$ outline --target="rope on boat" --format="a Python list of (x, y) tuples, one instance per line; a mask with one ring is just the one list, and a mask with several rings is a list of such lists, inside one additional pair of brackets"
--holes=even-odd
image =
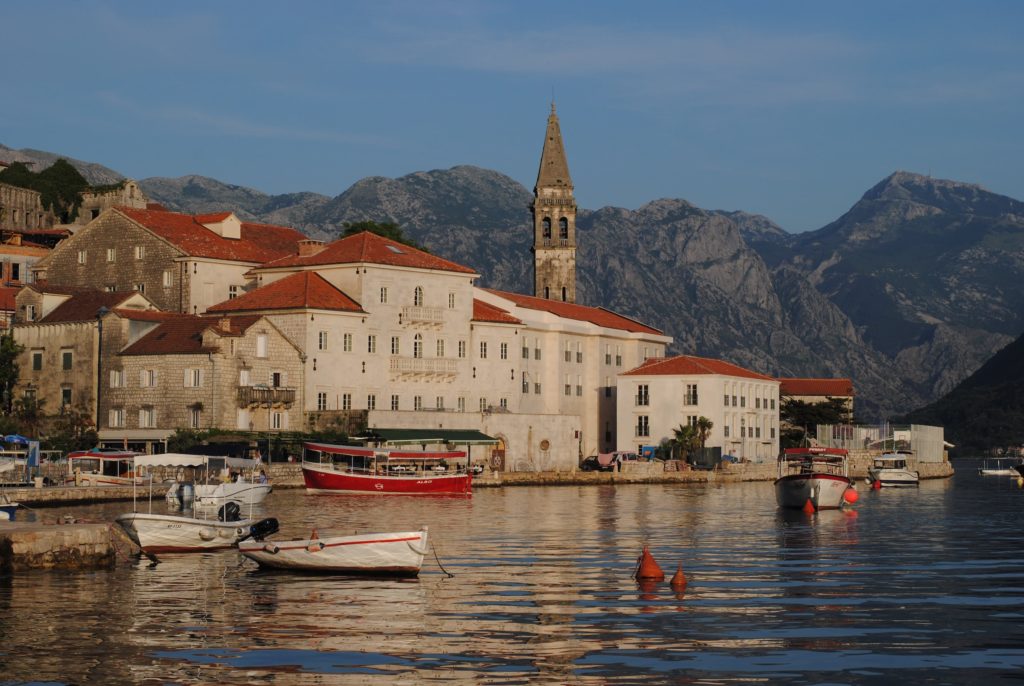
[(431, 543), (431, 548), (434, 554), (435, 560), (438, 566), (444, 574), (446, 574), (448, 578), (453, 578), (455, 575), (447, 571), (440, 562), (436, 551), (436, 547)]

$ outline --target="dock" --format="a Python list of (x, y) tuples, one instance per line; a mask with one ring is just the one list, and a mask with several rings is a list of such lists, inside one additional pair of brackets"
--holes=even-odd
[(84, 523), (50, 524), (14, 521), (0, 524), (0, 575), (6, 576), (17, 572), (34, 569), (54, 569), (75, 570), (111, 568), (120, 556), (125, 557), (133, 552), (131, 542), (111, 523)]

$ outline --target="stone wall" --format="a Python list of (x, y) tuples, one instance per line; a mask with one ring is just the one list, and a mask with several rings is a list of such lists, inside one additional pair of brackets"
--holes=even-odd
[(48, 229), (54, 226), (56, 219), (53, 212), (44, 208), (42, 204), (40, 192), (0, 182), (0, 229), (9, 230), (23, 230)]

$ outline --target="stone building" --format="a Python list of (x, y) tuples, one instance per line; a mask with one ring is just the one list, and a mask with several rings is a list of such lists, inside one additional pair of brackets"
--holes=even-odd
[(620, 375), (618, 381), (620, 404), (618, 415), (619, 450), (639, 452), (643, 446), (657, 446), (672, 439), (679, 425), (696, 425), (699, 417), (704, 416), (714, 424), (704, 447), (721, 449), (722, 453), (759, 462), (775, 460), (779, 451), (779, 431), (778, 422), (779, 382), (775, 379), (720, 360), (683, 355), (646, 362)]
[(80, 193), (81, 202), (74, 224), (83, 226), (96, 219), (105, 211), (114, 207), (123, 207), (137, 209), (146, 209), (149, 202), (142, 190), (134, 180), (125, 179), (120, 182), (112, 185), (89, 189)]
[(534, 234), (534, 296), (573, 303), (576, 299), (576, 205), (558, 119), (552, 102), (540, 163), (532, 207)]
[(195, 216), (158, 210), (117, 207), (108, 209), (54, 249), (52, 253), (34, 266), (35, 277), (54, 285), (115, 291), (135, 290), (143, 293), (162, 310), (191, 314), (201, 313), (210, 306), (244, 292), (250, 281), (245, 275), (248, 270), (265, 262), (296, 253), (304, 235), (292, 228), (242, 222), (231, 212)]
[(9, 287), (18, 287), (31, 282), (33, 266), (47, 256), (51, 250), (47, 247), (25, 239), (27, 235), (17, 232), (0, 232), (0, 283)]
[(104, 444), (118, 444), (146, 451), (163, 450), (167, 438), (177, 429), (238, 428), (245, 431), (279, 431), (302, 430), (302, 353), (265, 318), (260, 316), (208, 318), (177, 316), (164, 321), (113, 356), (105, 373), (99, 437)]
[(20, 231), (53, 228), (56, 218), (52, 210), (47, 209), (42, 205), (41, 194), (37, 191), (20, 187), (0, 182), (0, 231)]

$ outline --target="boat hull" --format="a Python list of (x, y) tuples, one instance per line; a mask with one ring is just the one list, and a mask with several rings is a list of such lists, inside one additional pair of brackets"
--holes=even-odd
[(427, 529), (421, 531), (371, 534), (288, 541), (244, 541), (239, 544), (241, 554), (266, 568), (351, 575), (414, 577), (418, 575), (427, 547)]
[(252, 520), (244, 520), (227, 522), (178, 516), (141, 513), (129, 513), (118, 516), (115, 521), (122, 527), (130, 538), (146, 553), (199, 552), (230, 548), (235, 546), (240, 538), (249, 534)]
[(799, 509), (805, 507), (809, 500), (816, 510), (825, 509), (838, 509), (844, 504), (844, 492), (853, 485), (848, 477), (830, 474), (813, 473), (788, 475), (778, 478), (774, 483), (778, 507)]
[(913, 487), (919, 485), (919, 473), (905, 469), (886, 469), (869, 469), (869, 479), (873, 482), (879, 482), (882, 487)]
[(397, 494), (402, 495), (435, 495), (439, 494), (462, 495), (471, 493), (472, 475), (462, 474), (419, 476), (400, 476), (361, 474), (337, 471), (329, 468), (322, 468), (315, 465), (304, 464), (302, 468), (305, 485), (308, 492), (315, 493)]

